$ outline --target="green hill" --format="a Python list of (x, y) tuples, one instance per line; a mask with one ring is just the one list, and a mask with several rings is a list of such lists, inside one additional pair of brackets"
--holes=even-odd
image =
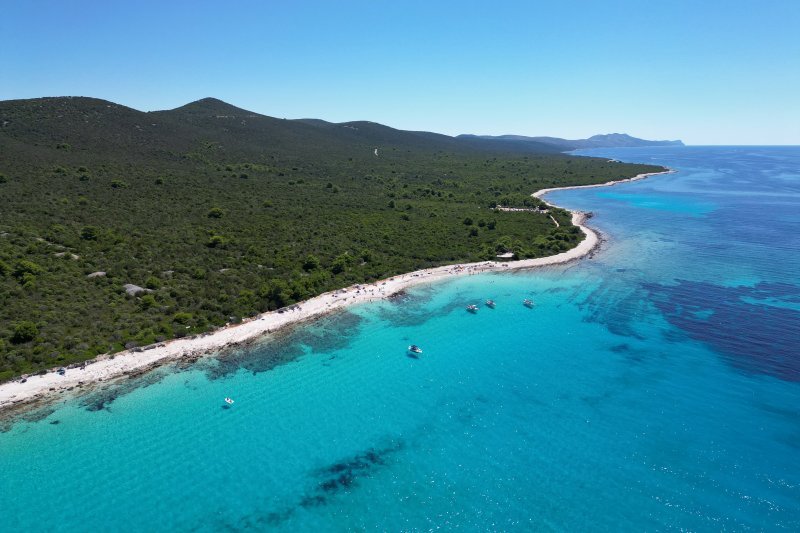
[[(432, 133), (402, 131), (371, 122), (330, 123), (316, 120), (282, 120), (240, 109), (215, 99), (204, 99), (173, 110), (146, 113), (98, 99), (74, 97), (0, 101), (0, 314), (0, 379), (93, 357), (98, 354), (208, 330), (270, 309), (282, 307), (328, 290), (435, 265), (491, 258), (508, 249), (523, 257), (546, 256), (574, 246), (582, 237), (564, 211), (554, 211), (562, 227), (557, 229), (545, 215), (494, 211), (493, 205), (536, 205), (529, 193), (543, 187), (604, 182), (659, 168), (560, 155), (553, 146), (456, 138)], [(148, 289), (125, 291), (128, 284)]]

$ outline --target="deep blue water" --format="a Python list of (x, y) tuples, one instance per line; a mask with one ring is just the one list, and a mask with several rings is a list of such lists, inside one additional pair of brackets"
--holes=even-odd
[[(523, 273), (473, 276), (415, 289), (402, 300), (359, 306), (249, 349), (181, 368), (164, 368), (127, 384), (69, 401), (0, 432), (0, 531), (204, 531), (270, 529), (291, 531), (464, 529), (469, 530), (800, 530), (800, 147), (666, 147), (591, 151), (591, 155), (666, 165), (679, 172), (614, 187), (555, 192), (548, 197), (559, 205), (594, 212), (591, 222), (609, 239), (600, 252), (583, 261)], [(465, 314), (463, 305), (493, 298), (498, 307)], [(404, 348), (413, 341), (425, 349), (419, 360), (407, 357)], [(233, 408), (223, 409), (225, 395), (237, 399)], [(521, 305), (527, 296), (537, 300), (534, 310)]]

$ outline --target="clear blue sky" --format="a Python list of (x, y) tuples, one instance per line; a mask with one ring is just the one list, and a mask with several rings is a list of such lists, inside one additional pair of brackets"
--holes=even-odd
[(95, 96), (143, 110), (168, 109), (209, 95), (267, 115), (290, 118), (311, 117), (334, 121), (371, 120), (399, 128), (457, 133), (549, 135), (579, 139), (596, 133), (624, 132), (644, 138), (679, 139), (691, 144), (800, 144), (800, 0), (544, 1), (325, 1), (140, 1), (0, 0), (0, 99), (69, 95)]

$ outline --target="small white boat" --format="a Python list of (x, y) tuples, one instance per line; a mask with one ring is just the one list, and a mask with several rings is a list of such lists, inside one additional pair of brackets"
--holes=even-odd
[(524, 301), (523, 299), (523, 305), (524, 305), (529, 308), (533, 308), (535, 304), (534, 304), (533, 300), (529, 299), (525, 299)]
[(232, 398), (228, 397), (227, 396), (224, 400), (227, 404), (231, 405), (235, 402), (234, 401)]
[(418, 346), (413, 344), (408, 347), (408, 351), (416, 354), (420, 354), (422, 353), (422, 349)]
[(496, 305), (496, 304), (493, 300), (489, 299), (487, 299), (485, 303), (488, 307), (494, 309)]
[(479, 309), (477, 305), (473, 304), (469, 305), (466, 308), (467, 311), (473, 313), (477, 313), (478, 309)]

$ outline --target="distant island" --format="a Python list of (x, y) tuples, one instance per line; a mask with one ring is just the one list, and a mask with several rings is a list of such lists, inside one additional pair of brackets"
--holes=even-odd
[(580, 149), (599, 148), (635, 147), (656, 146), (685, 146), (681, 140), (665, 141), (653, 141), (636, 138), (626, 134), (612, 133), (608, 134), (595, 135), (587, 139), (571, 140), (553, 137), (530, 137), (518, 135), (485, 136), (473, 135), (458, 135), (459, 139), (479, 139), (489, 141), (496, 141), (500, 144), (505, 143), (518, 143), (522, 145), (531, 143), (542, 144), (554, 147), (561, 151), (568, 151)]
[(575, 248), (584, 237), (567, 211), (547, 205), (530, 193), (544, 188), (605, 183), (663, 169), (657, 166), (629, 164), (563, 154), (564, 146), (545, 141), (502, 141), (395, 129), (368, 121), (333, 123), (314, 119), (288, 120), (264, 116), (209, 97), (168, 111), (144, 112), (100, 99), (80, 96), (0, 101), (0, 375), (0, 380), (167, 340), (207, 332), (266, 311), (286, 308), (328, 291), (432, 267), (510, 257), (517, 259), (541, 258)]

